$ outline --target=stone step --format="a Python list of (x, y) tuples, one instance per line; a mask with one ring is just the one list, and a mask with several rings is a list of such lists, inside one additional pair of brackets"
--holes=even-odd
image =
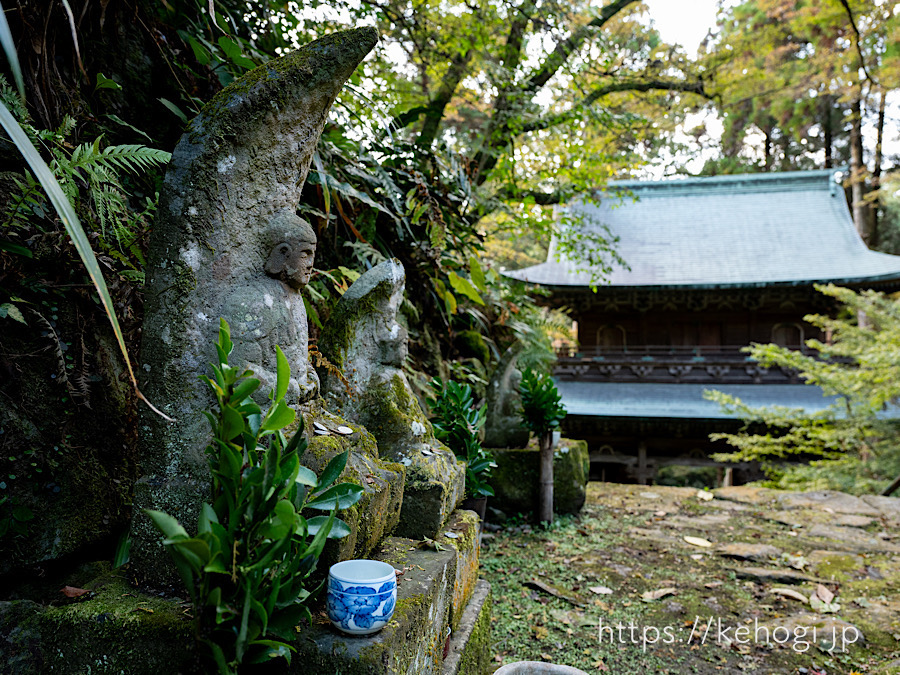
[(444, 659), (442, 675), (483, 675), (491, 670), (491, 651), (490, 632), (492, 599), (490, 583), (480, 579), (474, 586), (474, 591), (460, 618), (458, 626), (453, 632), (446, 658)]
[[(390, 623), (381, 631), (372, 636), (350, 637), (335, 630), (324, 616), (319, 615), (311, 626), (302, 628), (294, 645), (298, 651), (293, 664), (303, 664), (301, 669), (292, 666), (291, 672), (304, 673), (380, 674), (435, 675), (445, 672), (443, 655), (450, 634), (458, 652), (467, 654), (464, 660), (471, 661), (487, 646), (487, 638), (481, 638), (482, 645), (469, 654), (465, 642), (473, 627), (466, 630), (466, 615), (471, 613), (477, 584), (480, 523), (475, 512), (456, 510), (435, 535), (436, 549), (423, 546), (423, 542), (395, 537), (386, 539), (374, 557), (389, 563), (402, 572), (398, 579), (398, 596), (396, 610)], [(471, 621), (473, 626), (484, 610), (485, 596), (477, 600), (477, 614)], [(476, 635), (481, 636), (485, 629), (482, 625)], [(462, 674), (477, 671), (453, 670)]]
[[(312, 625), (301, 625), (293, 644), (297, 650), (290, 665), (279, 659), (264, 665), (267, 675), (282, 673), (362, 675), (388, 674), (429, 675), (481, 673), (463, 664), (483, 662), (489, 645), (485, 633), (491, 608), (482, 584), (477, 581), (479, 537), (478, 517), (471, 511), (456, 511), (440, 530), (435, 540), (440, 550), (424, 547), (423, 542), (392, 537), (385, 540), (373, 557), (384, 560), (403, 572), (398, 579), (398, 603), (392, 620), (382, 631), (370, 637), (349, 637), (335, 630), (317, 606)], [(50, 607), (28, 601), (0, 602), (0, 672), (31, 673), (72, 672), (150, 674), (162, 672), (192, 672), (196, 666), (189, 606), (176, 600), (143, 594), (128, 585), (121, 573), (111, 572), (83, 585), (92, 591), (78, 600)], [(451, 671), (442, 657), (453, 625), (450, 653), (456, 655)]]
[(475, 512), (466, 510), (456, 510), (435, 537), (435, 541), (441, 546), (453, 548), (456, 552), (456, 570), (450, 615), (451, 630), (456, 631), (462, 614), (469, 602), (478, 580), (478, 574), (481, 528), (480, 520)]

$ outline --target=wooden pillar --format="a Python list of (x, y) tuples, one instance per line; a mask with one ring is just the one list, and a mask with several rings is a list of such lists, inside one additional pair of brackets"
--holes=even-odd
[(647, 459), (647, 446), (644, 441), (640, 441), (638, 448), (638, 461), (637, 474), (638, 484), (645, 485), (649, 484), (649, 475)]

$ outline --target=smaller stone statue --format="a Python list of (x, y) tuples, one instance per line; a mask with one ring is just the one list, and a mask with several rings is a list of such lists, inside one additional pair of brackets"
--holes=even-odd
[(405, 287), (405, 271), (397, 260), (389, 260), (376, 266), (361, 276), (342, 297), (324, 328), (317, 347), (332, 367), (340, 368), (344, 376), (344, 381), (326, 365), (320, 367), (323, 395), (328, 406), (333, 406), (347, 418), (366, 427), (376, 438), (380, 456), (407, 466), (403, 502), (397, 534), (412, 537), (433, 537), (463, 497), (465, 469), (448, 448), (435, 438), (430, 425), (402, 369), (408, 350), (408, 333), (397, 321)]
[(232, 361), (236, 366), (250, 368), (262, 383), (259, 392), (263, 402), (276, 381), (276, 345), (281, 347), (291, 366), (292, 375), (286, 399), (289, 404), (305, 403), (315, 397), (319, 388), (318, 375), (309, 365), (307, 316), (301, 290), (308, 284), (313, 267), (317, 238), (310, 225), (292, 211), (285, 210), (275, 214), (261, 234), (261, 250), (267, 257), (258, 274), (249, 279), (226, 300), (224, 314), (232, 329), (235, 350)]
[(525, 448), (529, 439), (529, 431), (522, 426), (519, 413), (521, 402), (519, 387), (522, 375), (516, 364), (521, 353), (521, 343), (516, 342), (506, 350), (492, 376), (488, 386), (486, 400), (488, 408), (483, 444), (484, 448)]

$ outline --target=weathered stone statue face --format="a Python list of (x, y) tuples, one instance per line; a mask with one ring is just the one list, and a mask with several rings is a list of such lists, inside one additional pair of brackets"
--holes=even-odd
[(384, 365), (391, 366), (398, 368), (402, 367), (408, 355), (408, 334), (407, 330), (395, 322), (390, 325), (390, 328), (384, 327), (377, 331), (376, 339), (379, 349), (379, 362)]
[(316, 246), (316, 236), (309, 224), (294, 214), (277, 218), (269, 227), (267, 240), (270, 250), (265, 266), (265, 271), (269, 276), (279, 279), (296, 290), (300, 290), (308, 284), (313, 269)]

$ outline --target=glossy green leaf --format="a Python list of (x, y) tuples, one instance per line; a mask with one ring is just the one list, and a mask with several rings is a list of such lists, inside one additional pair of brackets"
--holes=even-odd
[(452, 271), (447, 275), (452, 288), (457, 292), (465, 296), (477, 304), (481, 305), (485, 304), (478, 292), (469, 280), (456, 274)]
[(273, 431), (281, 429), (287, 426), (293, 422), (296, 416), (296, 411), (285, 404), (284, 401), (277, 401), (268, 415), (266, 416), (260, 429), (262, 431)]
[(280, 346), (276, 345), (277, 377), (276, 382), (275, 401), (281, 401), (287, 393), (291, 375), (291, 371), (289, 363)]
[(342, 510), (347, 508), (358, 502), (365, 490), (360, 486), (347, 483), (341, 483), (330, 488), (307, 503), (305, 507), (320, 510), (331, 510), (336, 508)]
[(178, 117), (182, 122), (182, 123), (187, 124), (188, 120), (186, 114), (175, 104), (169, 100), (161, 97), (156, 99), (161, 103), (170, 111)]
[(235, 404), (243, 402), (246, 398), (254, 393), (260, 385), (259, 379), (249, 378), (240, 382), (234, 389), (229, 399), (229, 403)]
[(304, 466), (300, 466), (297, 476), (295, 480), (298, 483), (310, 487), (316, 487), (318, 484), (318, 478), (312, 470)]
[(122, 89), (121, 85), (112, 79), (106, 77), (101, 73), (96, 73), (96, 82), (95, 89), (112, 89), (120, 92)]
[[(349, 535), (351, 531), (344, 521), (335, 518), (326, 536), (330, 539), (340, 539)], [(317, 516), (312, 518), (307, 519), (307, 525), (309, 534), (314, 535), (318, 533), (321, 527), (327, 524), (329, 516)]]
[(244, 430), (245, 421), (239, 412), (229, 405), (225, 404), (222, 408), (222, 413), (223, 429), (222, 433), (224, 439), (229, 440), (241, 435)]
[(346, 451), (332, 458), (319, 478), (317, 488), (324, 489), (331, 485), (343, 472), (349, 456), (349, 451)]
[(472, 283), (476, 286), (479, 291), (487, 291), (485, 276), (481, 266), (478, 260), (474, 255), (469, 260), (469, 270)]
[(256, 64), (250, 59), (243, 55), (240, 44), (233, 38), (227, 35), (219, 36), (218, 44), (233, 63), (238, 66), (249, 70), (255, 68)]
[(33, 254), (31, 250), (24, 246), (8, 241), (4, 241), (0, 240), (0, 250), (2, 250), (17, 254), (29, 258), (33, 258)]
[(184, 537), (188, 536), (186, 531), (178, 522), (175, 518), (163, 512), (155, 510), (144, 509), (144, 513), (149, 517), (160, 532), (168, 539), (174, 539), (180, 536)]

